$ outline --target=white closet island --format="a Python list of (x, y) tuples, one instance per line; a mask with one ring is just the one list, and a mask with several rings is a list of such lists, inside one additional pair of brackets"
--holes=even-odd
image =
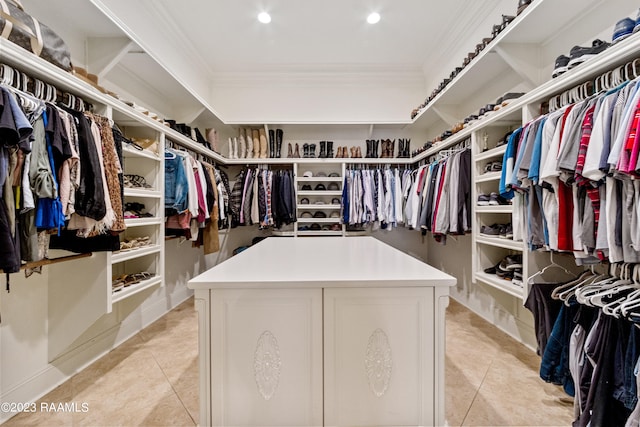
[(195, 290), (195, 302), (199, 317), (200, 425), (231, 426), (398, 426), (444, 425), (444, 382), (445, 310), (448, 304), (449, 287), (456, 285), (456, 279), (371, 237), (278, 238), (272, 236), (189, 281), (189, 287)]

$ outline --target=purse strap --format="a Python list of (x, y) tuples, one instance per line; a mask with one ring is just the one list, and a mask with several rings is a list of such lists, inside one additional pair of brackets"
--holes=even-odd
[[(40, 24), (34, 17), (30, 16), (34, 24), (35, 32), (28, 26), (24, 23), (12, 16), (11, 16), (9, 8), (5, 0), (0, 0), (0, 17), (6, 21), (0, 37), (3, 38), (8, 39), (14, 26), (20, 29), (29, 35), (32, 52), (37, 56), (41, 55), (44, 45), (40, 29)], [(16, 7), (22, 10), (21, 4), (13, 0), (11, 2), (16, 3)]]

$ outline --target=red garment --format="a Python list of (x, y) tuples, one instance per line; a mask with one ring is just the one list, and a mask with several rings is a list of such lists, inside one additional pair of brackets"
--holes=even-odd
[[(572, 188), (561, 180), (559, 180), (558, 189), (558, 250), (563, 251), (573, 251), (572, 229), (573, 223), (573, 197)], [(561, 123), (561, 131), (560, 138), (562, 138), (567, 118), (574, 105), (570, 105), (563, 115)]]

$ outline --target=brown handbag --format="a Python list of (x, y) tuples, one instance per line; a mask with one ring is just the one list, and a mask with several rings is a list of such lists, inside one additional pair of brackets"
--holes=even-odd
[(0, 0), (0, 37), (8, 40), (66, 71), (70, 71), (72, 67), (70, 53), (68, 46), (56, 33), (23, 10), (22, 6), (18, 0)]

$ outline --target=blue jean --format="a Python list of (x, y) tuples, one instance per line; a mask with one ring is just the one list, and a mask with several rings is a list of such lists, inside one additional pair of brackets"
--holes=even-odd
[[(170, 152), (165, 152), (165, 209), (168, 215), (185, 212), (188, 208), (188, 183), (182, 159), (179, 155), (174, 154)], [(173, 158), (167, 156), (173, 155)]]

